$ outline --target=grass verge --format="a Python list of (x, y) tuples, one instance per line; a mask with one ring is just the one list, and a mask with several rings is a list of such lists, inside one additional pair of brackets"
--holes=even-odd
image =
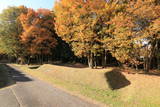
[[(25, 72), (33, 76), (45, 81), (62, 88), (70, 91), (74, 93), (75, 94), (79, 94), (103, 103), (111, 107), (159, 107), (160, 105), (159, 101), (160, 99), (159, 88), (160, 90), (160, 79), (159, 77), (155, 77), (143, 75), (135, 74), (137, 75), (122, 75), (118, 73), (118, 75), (115, 71), (114, 73), (110, 72), (114, 69), (106, 69), (100, 73), (99, 69), (98, 71), (90, 71), (88, 68), (80, 69), (61, 67), (50, 65), (45, 65), (36, 69), (31, 69), (27, 66), (15, 65), (13, 65), (18, 67)], [(108, 85), (118, 86), (116, 85), (121, 84), (116, 90), (111, 90)], [(125, 80), (126, 76), (129, 82), (130, 80), (131, 84), (126, 84), (121, 80)]]

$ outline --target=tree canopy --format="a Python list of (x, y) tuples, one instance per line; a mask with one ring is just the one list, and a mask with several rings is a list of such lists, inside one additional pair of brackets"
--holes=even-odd
[(28, 9), (28, 12), (23, 14), (21, 14), (19, 18), (21, 23), (23, 27), (23, 31), (21, 35), (20, 36), (22, 42), (25, 46), (29, 55), (42, 54), (49, 54), (51, 53), (51, 49), (55, 47), (57, 44), (57, 40), (56, 42), (55, 35), (56, 37), (54, 30), (54, 19), (50, 11), (46, 9), (40, 9), (36, 11), (35, 11), (32, 9)]
[(26, 12), (27, 10), (27, 8), (23, 6), (18, 6), (20, 7), (10, 7), (4, 10), (3, 11), (0, 15), (0, 39), (1, 43), (0, 47), (3, 52), (8, 54), (14, 56), (18, 57), (19, 56), (22, 54), (23, 54), (23, 47), (21, 43), (20, 42), (19, 34), (22, 32), (22, 26), (21, 26), (19, 21), (18, 18), (20, 15), (21, 14)]
[(152, 68), (160, 68), (160, 4), (159, 0), (91, 0), (60, 0), (55, 3), (53, 11), (46, 9), (39, 9), (35, 10), (24, 6), (14, 7), (9, 7), (3, 11), (0, 15), (0, 53), (6, 54), (18, 58), (18, 57), (29, 58), (32, 56), (41, 57), (41, 59), (64, 60), (69, 59), (73, 61), (78, 59), (84, 63), (88, 62), (89, 67), (94, 68), (98, 65), (104, 67), (107, 65), (111, 65), (115, 64), (131, 66), (135, 68), (144, 68), (144, 70), (148, 72)]

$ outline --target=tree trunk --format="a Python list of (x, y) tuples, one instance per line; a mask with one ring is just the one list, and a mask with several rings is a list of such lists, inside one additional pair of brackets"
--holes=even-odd
[(148, 50), (148, 48), (147, 46), (147, 51), (149, 51), (149, 52), (148, 56), (146, 56), (146, 59), (145, 64), (146, 62), (145, 67), (145, 72), (148, 73), (150, 69), (151, 65), (152, 58), (156, 55), (155, 54), (157, 47), (157, 40), (153, 40), (155, 41), (152, 41), (151, 46), (150, 48), (152, 49)]
[(41, 53), (41, 59), (40, 57), (41, 61), (41, 66), (43, 63), (43, 55)]
[(38, 55), (39, 63), (40, 65), (41, 63), (41, 55)]
[(157, 69), (160, 70), (160, 55), (157, 55)]
[(30, 64), (30, 55), (27, 60), (28, 60), (27, 63), (29, 66)]
[(91, 53), (89, 53), (88, 58), (88, 62), (89, 68), (92, 68), (92, 70), (94, 66), (93, 65), (93, 54)]
[(145, 57), (144, 60), (144, 71), (147, 73), (149, 73), (150, 68), (151, 60), (152, 59), (150, 55), (149, 55)]
[(88, 64), (89, 68), (91, 68), (90, 57), (90, 55), (88, 55)]
[(138, 65), (136, 63), (135, 67), (136, 65), (136, 70), (138, 70)]
[(146, 62), (146, 67), (145, 72), (148, 73), (149, 73), (150, 67), (150, 59), (152, 58), (147, 57)]
[(20, 57), (20, 63), (21, 65), (25, 64), (25, 58), (24, 57)]
[(98, 57), (94, 56), (94, 67), (97, 68), (97, 58)]
[(39, 63), (39, 59), (38, 55), (34, 56), (36, 57), (36, 63)]
[(157, 41), (157, 51), (156, 55), (157, 59), (157, 69), (160, 70), (160, 39), (158, 40)]
[(104, 67), (106, 67), (107, 63), (107, 50), (105, 48), (104, 55), (105, 55), (104, 58)]
[(102, 63), (101, 61), (102, 65), (102, 68), (106, 67), (105, 66), (105, 56), (103, 52), (102, 55), (102, 61), (101, 59)]
[(49, 53), (47, 56), (47, 62), (49, 65)]
[(106, 67), (107, 57), (107, 51), (105, 49), (102, 55), (102, 66), (103, 68)]

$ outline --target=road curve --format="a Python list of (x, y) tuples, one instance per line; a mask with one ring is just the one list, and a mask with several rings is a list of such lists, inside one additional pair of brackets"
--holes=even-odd
[(10, 87), (6, 88), (0, 90), (0, 107), (100, 107), (100, 106), (84, 100), (78, 97), (71, 95), (70, 94), (59, 89), (49, 84), (38, 79), (32, 77), (22, 72), (17, 68), (12, 66), (12, 68), (10, 68), (11, 73), (12, 71), (12, 76), (13, 78), (16, 82), (16, 84)]

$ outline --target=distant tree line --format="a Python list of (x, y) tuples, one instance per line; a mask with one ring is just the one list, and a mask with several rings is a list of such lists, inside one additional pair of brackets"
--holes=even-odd
[(53, 11), (45, 9), (41, 9), (35, 10), (28, 8), (24, 6), (14, 7), (10, 7), (4, 10), (0, 15), (0, 52), (7, 55), (12, 56), (16, 59), (18, 59), (23, 63), (30, 63), (30, 60), (34, 58), (38, 62), (43, 63), (43, 61), (56, 60), (60, 60), (65, 62), (70, 61), (76, 61), (88, 64), (90, 68), (95, 68), (98, 66), (104, 67), (108, 65), (119, 65), (121, 66), (126, 65), (137, 69), (142, 68), (147, 72), (151, 69), (160, 69), (160, 0), (61, 0), (56, 2)]

